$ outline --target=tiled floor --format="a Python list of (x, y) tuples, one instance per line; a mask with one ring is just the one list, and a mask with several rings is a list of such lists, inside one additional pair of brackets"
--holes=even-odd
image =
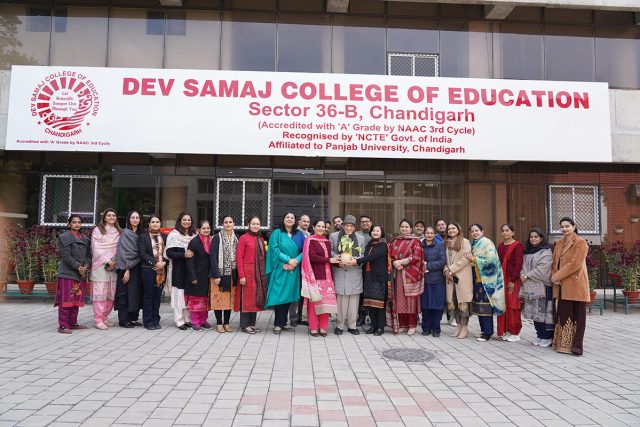
[[(452, 329), (446, 325), (440, 338), (386, 334), (378, 338), (367, 334), (311, 338), (303, 327), (278, 336), (271, 333), (272, 312), (259, 315), (260, 334), (181, 331), (171, 325), (169, 306), (162, 305), (162, 331), (113, 327), (105, 332), (93, 328), (66, 336), (56, 332), (56, 311), (49, 303), (19, 302), (0, 302), (0, 425), (88, 425), (185, 425), (344, 426), (515, 425), (519, 426), (618, 425), (640, 426), (640, 312), (636, 310), (626, 316), (607, 310), (604, 316), (589, 315), (583, 357), (573, 357), (531, 345), (533, 326), (525, 322), (521, 342), (457, 340), (446, 335)], [(435, 358), (427, 363), (405, 363), (382, 358), (381, 351), (397, 347), (420, 348), (434, 352)], [(81, 321), (91, 326), (92, 309), (89, 305), (80, 311)], [(473, 332), (477, 332), (477, 319), (471, 318)], [(238, 326), (235, 314), (231, 326)]]

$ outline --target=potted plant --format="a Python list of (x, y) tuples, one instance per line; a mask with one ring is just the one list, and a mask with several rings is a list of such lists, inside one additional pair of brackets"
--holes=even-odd
[(623, 285), (623, 293), (630, 304), (636, 304), (640, 296), (640, 288), (637, 281), (640, 279), (640, 240), (636, 242), (632, 248), (626, 251), (622, 258), (622, 266), (621, 273)]
[(41, 253), (41, 258), (40, 260), (42, 275), (49, 295), (55, 295), (57, 290), (57, 274), (59, 266), (60, 258), (58, 247), (58, 241), (56, 236), (53, 231), (50, 231), (50, 236)]
[(12, 246), (13, 250), (11, 256), (14, 266), (18, 286), (22, 294), (31, 294), (38, 277), (40, 262), (41, 251), (46, 241), (46, 235), (48, 231), (43, 227), (35, 225), (28, 229), (17, 231), (12, 242)]
[(596, 297), (596, 293), (595, 289), (599, 287), (600, 265), (600, 249), (590, 245), (588, 254), (586, 259), (586, 263), (588, 272), (589, 287), (590, 293), (590, 302), (587, 304), (590, 305), (594, 302)]
[(611, 282), (620, 282), (623, 288), (623, 293), (630, 304), (636, 304), (640, 296), (638, 281), (640, 277), (640, 241), (637, 241), (633, 247), (628, 250), (623, 243), (618, 241), (605, 251), (605, 254)]
[(341, 262), (344, 263), (351, 261), (354, 242), (348, 235), (343, 235), (338, 244), (337, 248), (340, 255)]
[(10, 254), (13, 252), (14, 230), (11, 228), (5, 226), (0, 229), (0, 293), (4, 293), (6, 291), (9, 275), (14, 268)]

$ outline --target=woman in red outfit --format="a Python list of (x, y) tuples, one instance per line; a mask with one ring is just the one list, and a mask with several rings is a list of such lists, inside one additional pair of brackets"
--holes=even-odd
[(418, 316), (421, 311), (421, 296), (424, 290), (424, 262), (422, 245), (419, 239), (411, 234), (413, 226), (408, 220), (404, 219), (399, 224), (400, 235), (390, 242), (389, 254), (394, 270), (393, 288), (389, 299), (392, 303), (391, 307), (387, 306), (388, 319), (386, 323), (391, 325), (395, 334), (406, 331), (409, 336), (415, 332), (418, 320)]
[(265, 272), (265, 258), (266, 254), (264, 240), (260, 234), (260, 220), (256, 215), (248, 221), (249, 231), (239, 238), (236, 254), (236, 262), (240, 287), (236, 286), (236, 296), (233, 310), (240, 312), (240, 325), (241, 331), (250, 334), (254, 334), (260, 330), (256, 328), (257, 312), (262, 311), (265, 300), (267, 282)]
[(520, 340), (519, 334), (522, 326), (521, 317), (521, 304), (518, 296), (520, 287), (520, 272), (522, 268), (524, 256), (524, 249), (521, 243), (513, 238), (515, 229), (512, 224), (507, 223), (501, 226), (501, 232), (504, 241), (498, 245), (498, 253), (502, 266), (502, 270), (505, 283), (505, 291), (506, 309), (504, 314), (497, 317), (498, 332), (498, 336), (506, 341), (513, 342)]
[(301, 278), (302, 278), (301, 294), (305, 299), (307, 304), (309, 328), (310, 334), (315, 337), (319, 335), (326, 337), (327, 333), (329, 317), (331, 313), (337, 313), (337, 304), (330, 263), (339, 264), (338, 258), (331, 258), (331, 246), (329, 241), (325, 236), (326, 223), (322, 220), (316, 220), (313, 225), (314, 234), (307, 237), (304, 242), (302, 258)]

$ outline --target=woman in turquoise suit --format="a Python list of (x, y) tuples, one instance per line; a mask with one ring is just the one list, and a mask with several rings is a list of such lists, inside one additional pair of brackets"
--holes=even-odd
[(300, 263), (302, 256), (302, 249), (296, 242), (293, 237), (300, 232), (295, 225), (297, 223), (295, 214), (289, 212), (284, 215), (280, 227), (272, 232), (269, 242), (266, 260), (266, 273), (268, 281), (267, 297), (265, 307), (272, 307), (275, 315), (273, 333), (280, 334), (282, 330), (289, 331), (294, 329), (287, 324), (288, 310), (291, 303), (300, 299), (301, 284)]
[(485, 342), (491, 339), (494, 331), (493, 324), (493, 316), (503, 314), (505, 310), (504, 280), (502, 276), (501, 265), (495, 246), (491, 240), (483, 236), (483, 227), (479, 224), (473, 224), (469, 227), (472, 240), (472, 253), (464, 254), (473, 264), (474, 279), (473, 290), (472, 313), (478, 315), (481, 332), (481, 336), (476, 337), (477, 341)]

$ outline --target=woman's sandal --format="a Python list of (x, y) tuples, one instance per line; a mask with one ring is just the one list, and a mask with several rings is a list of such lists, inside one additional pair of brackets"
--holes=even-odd
[(249, 327), (244, 327), (246, 328), (241, 328), (241, 331), (248, 334), (255, 334), (256, 332), (253, 328)]
[(309, 332), (311, 336), (316, 337), (320, 336), (318, 335), (320, 334), (316, 331), (312, 331), (310, 330)]

